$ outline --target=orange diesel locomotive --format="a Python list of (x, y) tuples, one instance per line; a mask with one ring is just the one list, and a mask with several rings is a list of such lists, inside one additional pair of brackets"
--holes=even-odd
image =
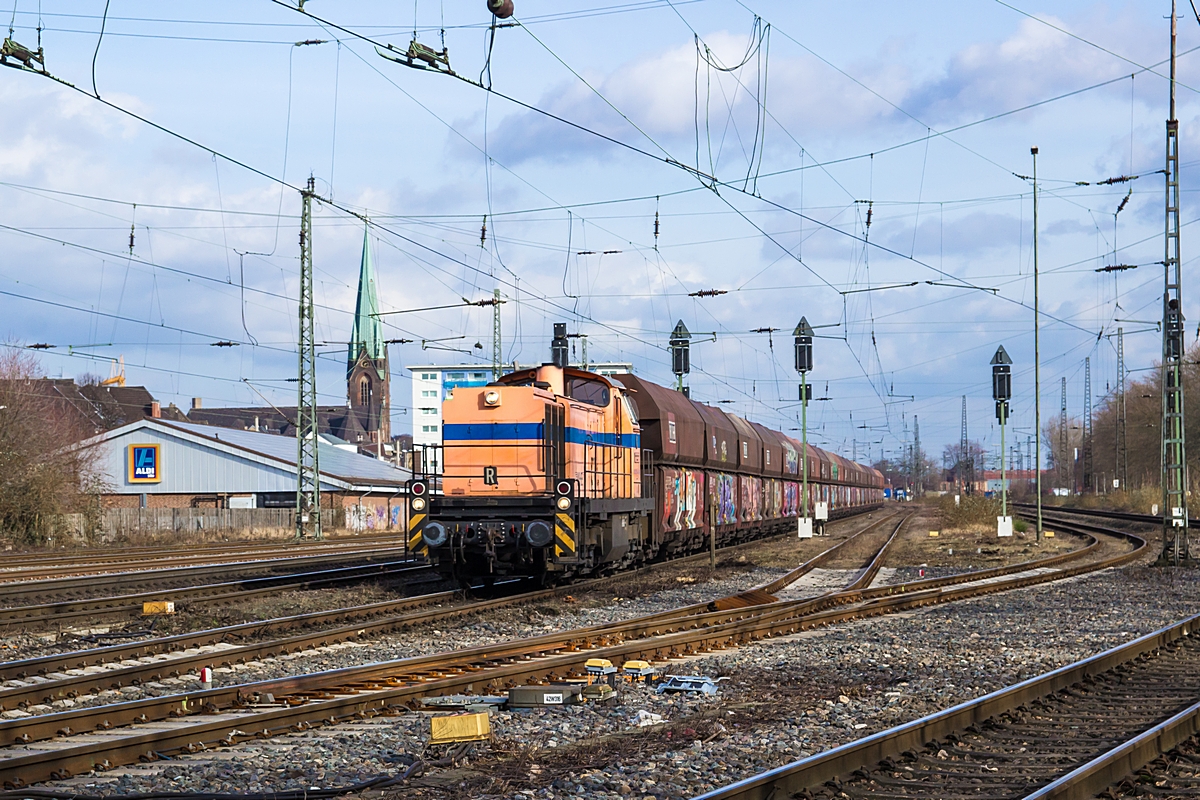
[[(800, 510), (801, 445), (788, 437), (629, 374), (609, 378), (568, 366), (566, 328), (556, 323), (552, 364), (514, 372), (483, 388), (456, 387), (443, 404), (443, 442), (441, 456), (427, 459), (441, 464), (440, 492), (428, 491), (437, 481), (416, 479), (410, 487), (409, 548), (424, 549), (443, 572), (467, 581), (507, 576), (536, 577), (548, 581), (579, 575), (614, 571), (659, 557), (701, 550), (713, 536), (722, 545), (792, 528)], [(884, 479), (876, 470), (808, 446), (810, 503), (827, 502), (831, 518), (882, 503)]]

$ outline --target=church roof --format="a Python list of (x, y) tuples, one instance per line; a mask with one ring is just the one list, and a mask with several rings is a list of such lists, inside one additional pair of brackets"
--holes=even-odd
[(381, 323), (378, 317), (379, 308), (368, 228), (364, 232), (364, 237), (356, 309), (348, 355), (348, 370), (352, 370), (363, 353), (370, 359), (381, 360), (386, 358), (386, 350)]

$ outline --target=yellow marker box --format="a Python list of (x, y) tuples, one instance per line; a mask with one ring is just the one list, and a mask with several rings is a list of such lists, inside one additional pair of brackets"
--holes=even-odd
[(929, 537), (934, 538), (936, 538), (940, 536), (940, 532), (938, 531), (929, 531)]
[(170, 615), (175, 613), (174, 601), (153, 601), (143, 603), (143, 616), (149, 616)]
[(490, 720), (487, 712), (431, 717), (431, 735), (430, 744), (436, 745), (472, 741), (484, 740), (490, 738)]

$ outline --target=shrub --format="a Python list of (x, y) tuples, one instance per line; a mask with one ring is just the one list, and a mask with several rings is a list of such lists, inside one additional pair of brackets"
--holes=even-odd
[(981, 495), (962, 495), (957, 505), (952, 494), (941, 497), (938, 509), (942, 527), (949, 529), (967, 528), (977, 526), (994, 526), (1000, 511), (1001, 506), (999, 498), (988, 498)]

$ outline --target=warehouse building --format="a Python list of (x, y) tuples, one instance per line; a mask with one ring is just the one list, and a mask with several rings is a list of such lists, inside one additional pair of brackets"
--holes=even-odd
[[(236, 509), (293, 509), (295, 505), (297, 444), (295, 437), (148, 418), (113, 429), (88, 441), (99, 448), (98, 466), (104, 480), (103, 503), (108, 508), (176, 509), (189, 508)], [(356, 446), (324, 435), (319, 444), (320, 483), (323, 508), (341, 509), (346, 527), (384, 529), (403, 524), (403, 492), (410, 473), (381, 460), (359, 454)]]

